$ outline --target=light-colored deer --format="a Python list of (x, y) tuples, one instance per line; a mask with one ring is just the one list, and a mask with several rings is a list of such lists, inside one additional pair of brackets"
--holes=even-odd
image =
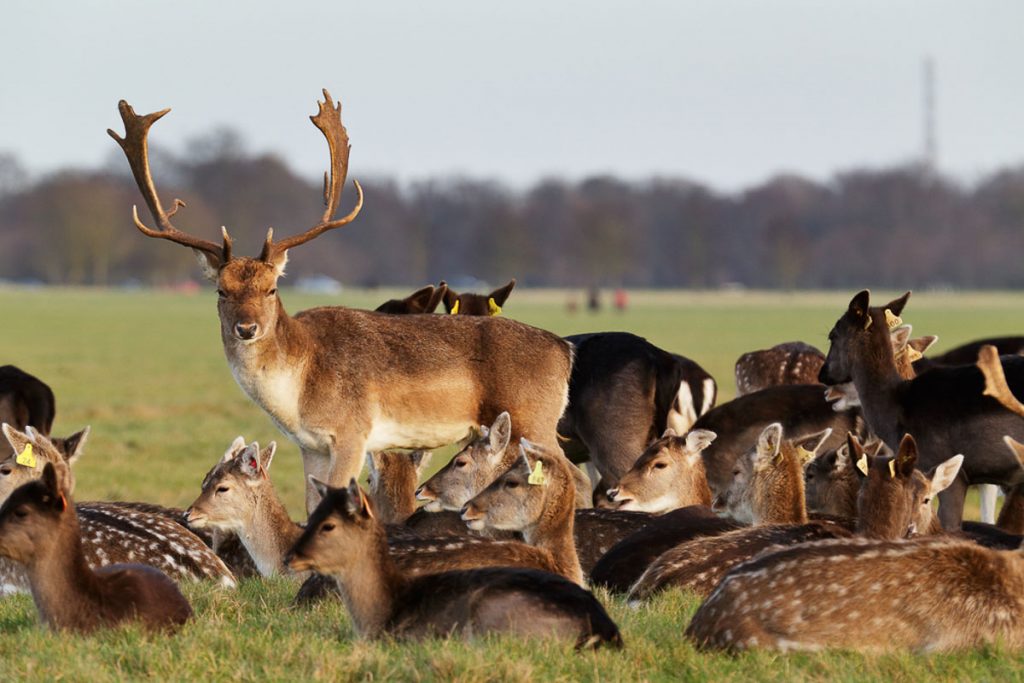
[(608, 490), (609, 506), (619, 510), (637, 510), (660, 514), (689, 505), (711, 505), (712, 499), (701, 454), (716, 438), (716, 434), (708, 430), (695, 429), (682, 436), (668, 428), (660, 439), (651, 444), (640, 456), (629, 471), (620, 479), (617, 487)]
[[(150, 174), (147, 140), (149, 128), (170, 110), (140, 116), (123, 100), (118, 105), (126, 130), (124, 137), (108, 131), (123, 149), (140, 190), (158, 227), (146, 227), (134, 211), (135, 224), (143, 234), (193, 248), (208, 277), (217, 283), (221, 336), (228, 363), (238, 384), (301, 449), (305, 473), (339, 486), (360, 473), (364, 453), (396, 448), (434, 448), (460, 440), (472, 426), (489, 422), (504, 409), (513, 416), (513, 439), (524, 435), (557, 450), (556, 428), (567, 402), (572, 346), (555, 335), (500, 316), (394, 315), (335, 307), (315, 308), (290, 317), (277, 294), (277, 282), (284, 272), (289, 250), (354, 220), (362, 208), (362, 190), (356, 182), (359, 201), (347, 216), (334, 220), (347, 172), (350, 143), (337, 108), (327, 92), (312, 121), (327, 139), (332, 170), (325, 178), (325, 211), (314, 228), (276, 242), (271, 229), (258, 258), (235, 257), (226, 229), (221, 244), (180, 232), (171, 221), (183, 203), (176, 199), (171, 210), (165, 210)], [(315, 494), (307, 487), (307, 510), (312, 508)]]

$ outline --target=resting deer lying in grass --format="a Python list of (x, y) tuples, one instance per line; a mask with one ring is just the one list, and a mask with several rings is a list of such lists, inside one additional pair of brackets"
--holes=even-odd
[[(140, 562), (150, 564), (177, 580), (202, 579), (214, 580), (224, 587), (235, 587), (235, 579), (230, 571), (205, 543), (181, 524), (161, 514), (152, 514), (130, 504), (111, 502), (84, 502), (76, 506), (82, 533), (83, 550), (90, 566), (97, 567), (115, 563)], [(74, 488), (73, 465), (82, 454), (88, 434), (88, 428), (67, 438), (52, 440), (29, 427), (25, 433), (3, 424), (3, 432), (10, 447), (18, 454), (0, 462), (0, 501), (5, 500), (14, 489), (41, 476), (44, 466), (48, 463), (54, 465), (65, 491), (72, 492)], [(27, 575), (12, 563), (0, 563), (0, 584), (5, 592), (28, 590)]]
[(695, 614), (686, 632), (701, 648), (736, 650), (763, 648), (787, 651), (815, 651), (831, 647), (875, 652), (908, 649), (920, 652), (952, 651), (996, 644), (1016, 651), (1024, 646), (1024, 550), (991, 550), (971, 542), (935, 537), (907, 542), (859, 539), (825, 541), (768, 552), (731, 570)]
[[(267, 576), (285, 572), (282, 558), (304, 529), (290, 519), (269, 478), (269, 470), (276, 447), (273, 443), (261, 451), (257, 443), (247, 445), (240, 436), (204, 478), (201, 493), (186, 513), (189, 523), (201, 528), (209, 528), (237, 534), (253, 558), (262, 575)], [(388, 534), (395, 560), (404, 572), (414, 575), (471, 567), (494, 566), (521, 566), (549, 570), (555, 568), (549, 554), (522, 543), (448, 536), (415, 538)], [(311, 586), (303, 595), (316, 593)]]
[(455, 315), (486, 316), (495, 316), (500, 314), (516, 283), (514, 278), (505, 285), (494, 290), (488, 294), (458, 293), (448, 287), (443, 280), (438, 287), (444, 290), (442, 297), (447, 313)]
[(559, 458), (532, 447), (528, 442), (521, 441), (519, 461), (466, 504), (462, 509), (462, 518), (473, 529), (483, 529), (489, 527), (500, 530), (522, 532), (525, 541), (550, 553), (555, 561), (555, 572), (579, 584), (583, 584), (583, 575), (576, 549), (574, 534), (575, 511), (573, 478), (569, 470), (572, 465)]
[(447, 286), (443, 283), (438, 287), (429, 285), (418, 290), (405, 298), (388, 300), (376, 308), (376, 312), (392, 314), (423, 314), (434, 313), (447, 291)]
[(362, 639), (389, 636), (412, 639), (453, 636), (471, 638), (494, 632), (545, 638), (555, 636), (573, 641), (577, 647), (622, 646), (618, 629), (593, 595), (561, 576), (533, 570), (494, 568), (446, 572), (412, 578), (400, 570), (390, 554), (386, 534), (354, 479), (347, 488), (335, 489), (313, 480), (323, 499), (309, 518), (309, 525), (286, 559), (294, 571), (315, 571), (335, 576), (357, 633)]
[[(30, 425), (44, 435), (49, 435), (55, 415), (55, 397), (50, 387), (37, 378), (12, 365), (0, 366), (0, 423), (10, 424), (17, 429), (24, 430)], [(0, 460), (11, 454), (5, 441), (0, 440)]]
[[(727, 570), (772, 545), (786, 545), (827, 538), (846, 537), (852, 534), (845, 525), (826, 520), (812, 521), (808, 519), (804, 501), (802, 464), (808, 459), (809, 451), (803, 447), (804, 441), (784, 441), (781, 424), (775, 423), (764, 429), (753, 451), (738, 462), (733, 485), (722, 495), (724, 507), (739, 520), (753, 523), (755, 528), (744, 528), (710, 538), (700, 538), (677, 545), (656, 558), (631, 588), (627, 597), (632, 601), (647, 599), (668, 587), (679, 587), (705, 595), (711, 591)], [(820, 447), (831, 435), (822, 432), (813, 441)]]
[(86, 632), (127, 622), (137, 622), (147, 629), (172, 629), (184, 624), (192, 615), (191, 607), (172, 580), (158, 570), (144, 564), (114, 564), (91, 570), (84, 553), (78, 518), (69, 498), (70, 492), (62, 484), (53, 465), (47, 462), (40, 477), (15, 489), (0, 508), (0, 556), (18, 563), (26, 571), (34, 601), (42, 622), (54, 630)]
[(695, 505), (711, 506), (712, 499), (701, 454), (715, 439), (717, 435), (709, 430), (695, 429), (680, 437), (674, 430), (669, 429), (643, 452), (629, 471), (620, 478), (618, 486), (607, 491), (608, 506), (620, 510), (635, 510), (661, 514), (677, 508)]
[[(830, 349), (819, 378), (826, 384), (837, 384), (854, 381), (868, 425), (890, 448), (896, 448), (904, 434), (912, 432), (919, 441), (922, 469), (933, 467), (957, 453), (964, 453), (965, 460), (959, 477), (941, 494), (939, 514), (945, 529), (954, 530), (960, 528), (965, 494), (968, 484), (993, 483), (1014, 486), (1024, 482), (1024, 471), (1001, 442), (1005, 434), (1024, 440), (1024, 421), (990, 397), (983, 395), (984, 379), (980, 370), (975, 366), (939, 367), (910, 380), (903, 380), (898, 373), (889, 338), (889, 320), (900, 315), (910, 292), (880, 308), (869, 307), (869, 294), (866, 290), (857, 294), (830, 333)], [(1019, 383), (1024, 389), (1024, 359), (1014, 359), (1004, 362), (1011, 387)]]
[[(432, 448), (458, 441), (472, 425), (488, 422), (504, 409), (513, 416), (514, 438), (525, 435), (558, 450), (556, 427), (566, 405), (572, 357), (571, 345), (555, 335), (503, 317), (393, 315), (335, 307), (314, 308), (290, 317), (278, 296), (277, 283), (284, 272), (289, 250), (353, 221), (362, 209), (362, 191), (357, 182), (358, 204), (346, 217), (335, 219), (348, 169), (349, 143), (339, 110), (324, 90), (326, 100), (312, 120), (326, 138), (331, 156), (331, 172), (325, 179), (325, 211), (313, 228), (277, 242), (270, 229), (258, 258), (235, 257), (226, 229), (221, 244), (180, 232), (171, 221), (183, 204), (178, 199), (167, 212), (158, 196), (149, 168), (147, 135), (151, 126), (169, 110), (138, 116), (124, 100), (118, 104), (126, 132), (123, 138), (108, 130), (122, 148), (158, 229), (145, 226), (134, 211), (135, 226), (147, 237), (163, 239), (194, 249), (208, 278), (216, 282), (222, 343), (229, 365), (238, 384), (302, 450), (304, 472), (340, 485), (361, 472), (364, 454), (394, 448)], [(307, 488), (307, 509), (312, 509), (313, 492)]]
[(369, 494), (380, 521), (385, 524), (403, 524), (416, 510), (416, 491), (422, 470), (429, 466), (431, 453), (420, 450), (409, 452), (384, 452), (367, 454), (367, 462), (369, 473)]
[(818, 384), (817, 376), (825, 357), (821, 351), (811, 345), (801, 342), (788, 342), (766, 349), (745, 353), (737, 360), (734, 370), (735, 380), (738, 396), (749, 394), (771, 386), (798, 384)]

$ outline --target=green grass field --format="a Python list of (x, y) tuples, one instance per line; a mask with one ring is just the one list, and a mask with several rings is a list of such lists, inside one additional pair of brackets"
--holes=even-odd
[[(237, 593), (224, 593), (203, 585), (187, 587), (199, 617), (175, 638), (147, 636), (129, 629), (86, 638), (50, 635), (38, 626), (31, 600), (23, 596), (0, 602), (0, 680), (250, 679), (537, 680), (720, 680), (727, 677), (762, 680), (1010, 680), (1024, 677), (1021, 657), (998, 651), (936, 657), (903, 655), (872, 657), (843, 653), (809, 656), (748, 655), (733, 657), (697, 653), (681, 636), (696, 603), (691, 596), (667, 595), (636, 611), (617, 600), (605, 600), (628, 645), (623, 653), (572, 654), (558, 645), (498, 639), (475, 643), (373, 644), (355, 642), (342, 607), (328, 604), (309, 611), (290, 609), (294, 581), (247, 581)], [(213, 292), (193, 296), (149, 291), (31, 290), (0, 289), (0, 364), (13, 363), (47, 381), (57, 394), (58, 414), (54, 432), (60, 436), (89, 424), (93, 430), (85, 456), (77, 467), (77, 500), (140, 500), (185, 507), (198, 494), (200, 480), (237, 434), (262, 443), (277, 439), (280, 446), (271, 474), (289, 509), (299, 517), (303, 490), (299, 452), (238, 389), (223, 358)], [(742, 352), (798, 338), (825, 348), (827, 333), (853, 293), (633, 293), (629, 312), (566, 313), (564, 292), (515, 291), (504, 311), (508, 316), (563, 334), (602, 330), (627, 330), (700, 362), (719, 381), (720, 403), (733, 395), (732, 364)], [(980, 336), (1020, 333), (1021, 293), (935, 294), (924, 292), (911, 299), (903, 318), (920, 334), (939, 334), (938, 351)], [(334, 299), (284, 292), (282, 298), (291, 312), (322, 303), (370, 307), (400, 292), (346, 292)]]

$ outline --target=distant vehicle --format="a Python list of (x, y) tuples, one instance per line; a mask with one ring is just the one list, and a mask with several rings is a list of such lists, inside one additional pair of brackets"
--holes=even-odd
[(322, 294), (335, 294), (340, 293), (343, 289), (343, 285), (337, 280), (326, 275), (320, 275), (306, 276), (298, 279), (295, 284), (295, 288), (300, 291), (307, 293)]

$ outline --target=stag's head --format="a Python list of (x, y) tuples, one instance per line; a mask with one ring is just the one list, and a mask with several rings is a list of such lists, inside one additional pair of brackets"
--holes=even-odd
[(870, 296), (869, 290), (863, 290), (853, 297), (846, 312), (836, 323), (828, 335), (830, 346), (826, 359), (819, 373), (819, 381), (828, 385), (837, 385), (852, 381), (854, 358), (870, 357), (873, 353), (887, 352), (892, 359), (890, 330), (901, 322), (898, 318), (910, 297), (910, 291), (882, 307), (873, 308), (869, 306)]
[(108, 128), (108, 133), (120, 145), (126, 156), (140, 190), (159, 228), (150, 228), (140, 220), (137, 207), (133, 207), (133, 218), (138, 229), (146, 236), (168, 240), (193, 249), (208, 279), (216, 283), (218, 292), (218, 308), (224, 341), (242, 344), (254, 343), (274, 331), (281, 307), (277, 292), (277, 284), (285, 269), (289, 249), (309, 241), (327, 231), (347, 225), (360, 213), (363, 201), (362, 187), (355, 181), (358, 198), (356, 206), (346, 217), (335, 219), (347, 173), (350, 147), (346, 130), (341, 121), (341, 104), (335, 105), (329, 93), (324, 89), (325, 102), (318, 102), (319, 112), (310, 119), (324, 135), (330, 150), (331, 168), (324, 178), (324, 201), (326, 208), (319, 222), (307, 231), (275, 242), (270, 228), (260, 255), (255, 258), (235, 256), (232, 252), (232, 241), (226, 229), (222, 227), (222, 242), (218, 243), (190, 235), (177, 229), (170, 220), (186, 204), (177, 198), (169, 211), (165, 210), (158, 195), (150, 172), (148, 154), (148, 131), (154, 123), (168, 113), (169, 109), (141, 116), (125, 101), (119, 102), (119, 110), (125, 126), (124, 138)]

